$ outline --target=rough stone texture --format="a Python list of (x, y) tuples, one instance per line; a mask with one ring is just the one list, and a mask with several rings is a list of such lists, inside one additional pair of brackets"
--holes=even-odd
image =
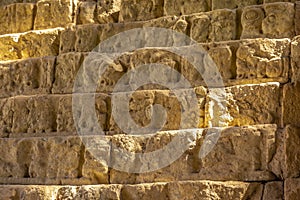
[(295, 35), (294, 28), (294, 15), (295, 13), (294, 4), (285, 2), (279, 2), (281, 3), (265, 4), (264, 6), (260, 6), (246, 7), (243, 11), (241, 19), (241, 23), (243, 27), (243, 30), (241, 38), (254, 38), (258, 37), (279, 38), (283, 38), (287, 37), (290, 38)]
[[(267, 125), (265, 126), (245, 127), (241, 128), (229, 128), (225, 129), (221, 132), (221, 136), (216, 145), (208, 155), (203, 158), (199, 158), (199, 154), (200, 148), (202, 153), (208, 150), (205, 142), (209, 143), (213, 129), (209, 129), (205, 130), (202, 137), (202, 131), (198, 130), (197, 139), (189, 134), (192, 132), (183, 132), (183, 138), (188, 136), (190, 137), (188, 149), (179, 159), (168, 166), (153, 172), (149, 172), (141, 174), (130, 174), (112, 169), (110, 176), (111, 178), (111, 183), (136, 183), (184, 180), (242, 180), (246, 181), (273, 180), (275, 176), (268, 170), (268, 165), (274, 153), (275, 145), (275, 134), (276, 126)], [(128, 136), (114, 136), (112, 140), (116, 142), (112, 149), (112, 162), (120, 164), (120, 160), (115, 160), (119, 157), (116, 157), (122, 148), (130, 152), (152, 152), (158, 150), (170, 142), (176, 136), (171, 133), (158, 135), (148, 138)], [(125, 159), (139, 163), (128, 170), (146, 169), (147, 164), (142, 165), (138, 157), (130, 156)], [(168, 154), (167, 157), (161, 156), (161, 159), (169, 159)], [(151, 163), (151, 165), (156, 166), (156, 163)], [(204, 140), (205, 136), (209, 139)]]
[(280, 88), (278, 83), (266, 83), (268, 84), (252, 85), (246, 85), (229, 87), (225, 89), (210, 89), (208, 93), (208, 97), (206, 107), (206, 123), (209, 127), (214, 125), (212, 123), (217, 123), (221, 126), (238, 126), (258, 124), (274, 124), (272, 123), (280, 124)]
[(294, 38), (291, 43), (291, 82), (294, 83), (298, 83), (300, 80), (300, 57), (299, 59), (300, 51), (300, 36), (298, 36)]
[(299, 199), (300, 193), (300, 179), (298, 178), (296, 179), (286, 179), (284, 186), (285, 196), (284, 195), (285, 200), (295, 200)]
[(284, 126), (290, 124), (298, 126), (300, 122), (299, 114), (300, 112), (300, 107), (298, 103), (300, 98), (300, 85), (298, 84), (294, 85), (290, 84), (286, 84), (283, 88), (283, 102), (282, 121), (282, 125)]
[[(33, 31), (22, 34), (18, 34), (4, 35), (0, 36), (0, 60), (4, 61), (7, 60), (11, 60), (28, 58), (37, 57), (57, 55), (59, 50), (59, 36), (62, 29), (52, 29), (44, 31)], [(30, 48), (27, 47), (30, 46)]]
[(0, 134), (6, 134), (11, 132), (12, 122), (13, 118), (12, 105), (13, 101), (12, 98), (8, 98), (10, 99), (0, 99)]
[(189, 20), (191, 24), (190, 37), (196, 41), (200, 42), (223, 41), (236, 39), (236, 12), (233, 10), (217, 10), (215, 11), (192, 15)]
[(252, 40), (248, 40), (242, 41), (240, 46), (237, 52), (237, 79), (247, 79), (270, 78), (277, 78), (281, 77), (287, 80), (288, 76), (289, 61), (290, 49), (290, 41), (287, 39), (278, 40), (262, 39), (256, 39)]
[(280, 200), (284, 199), (284, 187), (283, 182), (269, 182), (265, 184), (264, 189), (263, 200)]
[(300, 168), (299, 170), (300, 162), (300, 132), (299, 128), (292, 126), (287, 126), (285, 130), (285, 141), (284, 146), (285, 164), (285, 168), (284, 173), (285, 171), (285, 177), (290, 178), (298, 178), (300, 174)]
[(163, 9), (164, 1), (162, 0), (155, 0), (151, 1), (145, 0), (122, 0), (121, 5), (119, 17), (119, 21), (121, 22), (136, 21), (143, 21), (152, 19), (157, 18), (163, 16)]
[(0, 80), (1, 92), (0, 97), (6, 97), (16, 95), (31, 95), (39, 93), (40, 94), (46, 94), (50, 93), (51, 88), (54, 77), (54, 71), (55, 57), (44, 57), (40, 58), (32, 58), (18, 62), (4, 62), (0, 63), (1, 68), (0, 69), (1, 78)]
[(229, 9), (233, 9), (247, 6), (259, 4), (260, 0), (238, 0), (224, 1), (212, 0), (212, 8), (213, 10), (220, 9), (225, 9), (225, 8)]
[(299, 13), (300, 7), (300, 2), (296, 1), (295, 4), (295, 22), (294, 20), (295, 26), (295, 31), (296, 35), (299, 35), (300, 33), (300, 24), (299, 26), (300, 20), (300, 11)]
[(43, 29), (59, 27), (65, 27), (65, 25), (72, 22), (73, 8), (73, 0), (61, 0), (58, 2), (55, 0), (40, 0), (37, 4), (37, 11), (35, 20), (34, 29)]
[(202, 0), (196, 1), (190, 0), (186, 1), (182, 0), (165, 0), (164, 3), (164, 15), (175, 15), (179, 16), (182, 15), (186, 15), (196, 13), (205, 12), (210, 10), (210, 0)]
[(0, 23), (1, 27), (0, 30), (0, 34), (15, 33), (24, 32), (29, 31), (33, 29), (33, 24), (35, 5), (33, 4), (27, 3), (23, 3), (25, 4), (14, 4), (6, 6), (1, 6), (0, 9), (1, 12), (0, 17)]

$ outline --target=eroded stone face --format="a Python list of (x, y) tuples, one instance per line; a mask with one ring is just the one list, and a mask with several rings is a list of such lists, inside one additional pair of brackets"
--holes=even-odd
[(298, 178), (296, 179), (288, 179), (286, 180), (284, 185), (285, 185), (284, 189), (285, 193), (285, 199), (288, 200), (295, 200), (299, 197), (300, 193), (300, 179)]
[(165, 0), (164, 3), (164, 15), (168, 16), (169, 15), (175, 15), (179, 16), (182, 15), (186, 15), (196, 13), (209, 11), (210, 9), (210, 5), (208, 0), (202, 0), (198, 1), (190, 0), (186, 1), (182, 0)]
[(227, 8), (228, 9), (232, 9), (239, 8), (247, 6), (259, 4), (259, 1), (257, 0), (223, 0), (225, 1), (212, 0), (212, 9), (214, 10), (219, 9), (223, 9)]

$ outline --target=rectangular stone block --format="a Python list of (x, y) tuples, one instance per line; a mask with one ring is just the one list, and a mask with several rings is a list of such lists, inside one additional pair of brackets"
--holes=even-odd
[(236, 38), (236, 11), (234, 10), (215, 10), (215, 11), (204, 13), (192, 15), (189, 17), (190, 25), (191, 23), (190, 37), (196, 41), (201, 43), (218, 41), (222, 41), (235, 40)]
[(13, 102), (12, 98), (7, 98), (9, 99), (0, 99), (0, 135), (4, 135), (4, 136), (11, 132), (12, 124), (13, 115), (12, 108)]
[(275, 181), (277, 182), (269, 182), (265, 184), (264, 189), (264, 193), (262, 199), (265, 200), (280, 200), (284, 199), (284, 183), (279, 181)]
[(21, 95), (44, 94), (49, 94), (51, 89), (54, 76), (54, 69), (55, 57), (44, 57), (40, 58), (32, 58), (20, 61), (14, 62), (2, 62), (1, 64), (0, 73), (3, 79), (0, 79), (1, 91), (0, 97), (7, 97), (15, 95)]
[(295, 33), (296, 35), (300, 35), (300, 24), (299, 26), (300, 20), (300, 2), (298, 1), (296, 1), (295, 4), (295, 22), (294, 20), (295, 26)]
[(155, 0), (154, 1), (142, 0), (138, 1), (134, 0), (122, 0), (121, 3), (121, 7), (119, 17), (119, 21), (121, 22), (136, 21), (144, 21), (164, 16), (163, 15), (164, 0)]
[[(0, 60), (4, 61), (37, 57), (50, 56), (57, 55), (59, 51), (59, 43), (60, 33), (62, 29), (49, 29), (51, 30), (39, 31), (33, 31), (22, 34), (16, 34), (4, 35), (0, 36)], [(30, 48), (27, 47), (30, 46)]]
[(111, 0), (109, 1), (99, 1), (98, 0), (96, 9), (97, 15), (97, 22), (101, 24), (112, 23), (117, 23), (119, 20), (119, 12), (120, 14), (122, 0)]
[(294, 83), (298, 83), (300, 80), (300, 57), (299, 59), (300, 53), (300, 36), (297, 36), (292, 40), (291, 45), (291, 82)]
[(268, 78), (269, 82), (274, 81), (287, 81), (290, 62), (289, 63), (290, 47), (290, 39), (254, 39), (252, 40), (242, 40), (239, 47), (237, 51), (237, 58), (236, 62), (237, 68), (237, 79), (261, 79)]
[(230, 126), (239, 126), (261, 124), (280, 124), (281, 109), (281, 105), (280, 101), (281, 95), (279, 83), (266, 83), (264, 84), (235, 86), (231, 87), (215, 89), (211, 89), (208, 93), (208, 97), (206, 101), (206, 125), (209, 127), (219, 126), (223, 127)]
[(281, 120), (282, 126), (285, 126), (290, 124), (293, 125), (298, 126), (300, 122), (300, 106), (298, 102), (300, 101), (300, 88), (299, 84), (291, 85), (293, 84), (288, 84), (284, 85), (283, 89), (282, 108), (283, 106), (282, 115), (282, 122)]
[[(131, 97), (129, 93), (117, 93), (112, 95), (112, 113), (109, 122), (109, 130), (118, 133), (122, 133), (124, 132), (130, 134), (131, 131), (137, 131), (135, 127), (145, 127), (149, 126), (147, 129), (147, 134), (155, 132), (158, 130), (169, 130), (186, 129), (204, 127), (204, 103), (206, 92), (204, 88), (199, 88), (197, 91), (193, 89), (187, 90), (180, 90), (175, 92), (159, 90), (136, 91)], [(158, 110), (153, 108), (154, 104), (159, 104)], [(125, 102), (129, 102), (129, 106), (125, 106)], [(164, 108), (166, 113), (161, 113)], [(132, 120), (127, 119), (132, 117)]]
[(0, 2), (0, 6), (3, 6), (11, 4), (20, 3), (35, 3), (39, 0), (3, 0)]
[(73, 9), (74, 3), (73, 5), (73, 0), (63, 0), (59, 1), (53, 0), (42, 0), (37, 3), (37, 11), (35, 19), (34, 28), (35, 30), (42, 29), (46, 29), (58, 27), (64, 27), (68, 24), (74, 22), (72, 21), (73, 13)]
[(190, 0), (186, 1), (182, 0), (165, 0), (164, 3), (164, 14), (165, 16), (174, 15), (180, 16), (181, 15), (186, 15), (196, 13), (205, 12), (210, 11), (210, 6), (211, 8), (210, 1), (211, 0), (206, 0), (194, 1)]
[(241, 38), (255, 38), (259, 37), (278, 38), (292, 38), (295, 34), (294, 19), (295, 9), (293, 3), (284, 2), (275, 3), (267, 4), (260, 6), (247, 7), (243, 10), (241, 18), (241, 23), (243, 28)]
[[(163, 132), (150, 136), (131, 136), (117, 135), (112, 137), (112, 167), (110, 177), (111, 183), (128, 183), (165, 182), (183, 180), (218, 180), (259, 181), (274, 180), (275, 178), (268, 165), (273, 156), (275, 147), (275, 137), (276, 125), (263, 125), (259, 126), (226, 128), (221, 130), (215, 129), (198, 130), (197, 132), (189, 130), (170, 132)], [(216, 141), (215, 138), (219, 132), (221, 137)], [(133, 172), (143, 171), (145, 173), (137, 174)], [(120, 170), (130, 172), (130, 173), (121, 172)], [(178, 154), (179, 158), (173, 159)]]
[(224, 1), (212, 0), (212, 10), (221, 9), (230, 9), (241, 8), (247, 6), (260, 4), (261, 2), (261, 0), (240, 0)]
[(297, 200), (299, 198), (300, 194), (300, 179), (298, 178), (294, 179), (286, 179), (285, 181), (284, 188), (285, 194), (284, 199), (287, 200)]

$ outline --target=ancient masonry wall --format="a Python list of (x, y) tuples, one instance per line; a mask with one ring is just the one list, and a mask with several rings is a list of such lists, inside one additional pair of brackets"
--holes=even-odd
[[(300, 2), (289, 0), (278, 1), (272, 0), (127, 0), (0, 0), (0, 7), (0, 199), (179, 199), (251, 199), (274, 200), (279, 199), (296, 200), (300, 197), (300, 84), (300, 29)], [(204, 159), (198, 156), (205, 137), (210, 131), (211, 109), (215, 104), (214, 89), (208, 90), (199, 74), (185, 61), (176, 55), (169, 52), (152, 49), (128, 52), (119, 57), (105, 73), (97, 90), (95, 106), (99, 122), (107, 133), (106, 138), (116, 146), (95, 135), (84, 136), (92, 141), (101, 143), (100, 153), (108, 159), (98, 160), (93, 157), (76, 133), (72, 112), (72, 91), (77, 71), (90, 51), (107, 38), (127, 30), (145, 27), (161, 27), (184, 33), (200, 43), (214, 61), (222, 75), (227, 95), (223, 99), (227, 115), (219, 120), (224, 127), (219, 140), (210, 153)], [(174, 68), (187, 78), (197, 95), (199, 108), (194, 114), (200, 118), (197, 134), (190, 138), (189, 148), (172, 164), (156, 171), (145, 173), (127, 173), (108, 167), (109, 162), (115, 162), (113, 154), (119, 152), (119, 146), (131, 152), (148, 152), (161, 148), (170, 142), (174, 136), (184, 132), (179, 126), (181, 109), (178, 101), (172, 92), (158, 87), (145, 87), (134, 93), (130, 101), (130, 114), (137, 124), (144, 126), (150, 123), (149, 106), (158, 103), (165, 107), (168, 114), (167, 121), (162, 131), (146, 139), (123, 134), (111, 114), (111, 94), (118, 79), (138, 64), (149, 62), (163, 63)], [(129, 157), (134, 160), (139, 158)]]

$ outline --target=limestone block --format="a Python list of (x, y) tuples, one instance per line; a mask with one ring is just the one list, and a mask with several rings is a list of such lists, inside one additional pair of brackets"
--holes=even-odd
[[(274, 175), (268, 170), (268, 164), (272, 159), (274, 152), (276, 126), (272, 125), (262, 125), (260, 126), (227, 128), (222, 130), (219, 140), (210, 152), (207, 145), (213, 136), (215, 130), (209, 129), (202, 131), (198, 130), (195, 135), (190, 131), (163, 132), (149, 137), (143, 136), (127, 136), (121, 135), (117, 136), (113, 136), (112, 163), (119, 163), (118, 167), (125, 167), (130, 170), (145, 169), (150, 166), (159, 166), (164, 160), (168, 160), (177, 149), (172, 150), (168, 153), (161, 154), (160, 161), (156, 162), (150, 160), (142, 159), (136, 154), (126, 157), (127, 161), (121, 165), (120, 160), (116, 160), (118, 156), (123, 150), (135, 153), (145, 153), (155, 151), (167, 146), (178, 134), (186, 141), (188, 137), (187, 149), (177, 161), (171, 162), (168, 166), (155, 171), (139, 174), (127, 173), (112, 169), (111, 172), (111, 183), (132, 183), (161, 182), (183, 180), (228, 180), (251, 181), (274, 180)], [(206, 157), (199, 157), (200, 154), (204, 156), (203, 152), (207, 152)], [(134, 165), (128, 164), (134, 161)], [(205, 141), (204, 137), (209, 137)]]
[(74, 52), (75, 50), (76, 32), (75, 27), (71, 26), (72, 27), (67, 28), (63, 31), (61, 32), (60, 39), (59, 54), (67, 53), (70, 52)]
[(96, 7), (96, 2), (90, 1), (86, 2), (79, 2), (77, 10), (77, 20), (76, 24), (86, 24), (95, 23), (95, 17), (94, 15)]
[(0, 6), (3, 6), (11, 4), (20, 3), (37, 3), (38, 0), (3, 0), (0, 2)]
[(299, 164), (300, 166), (300, 145), (299, 147), (300, 141), (300, 132), (299, 128), (290, 125), (286, 127), (284, 134), (285, 134), (284, 149), (284, 154), (285, 158), (284, 159), (285, 165), (284, 176), (288, 178), (295, 178), (299, 177), (300, 173)]
[(122, 189), (121, 194), (121, 198), (128, 199), (142, 199), (149, 200), (154, 199), (161, 200), (168, 199), (168, 191), (166, 185), (166, 183), (157, 183), (153, 184), (149, 184), (131, 185), (125, 185)]
[(299, 84), (294, 85), (290, 84), (286, 84), (283, 88), (283, 97), (282, 101), (283, 103), (282, 122), (282, 126), (285, 126), (289, 124), (298, 126), (300, 121), (298, 120), (300, 119), (299, 117), (300, 107), (298, 103), (300, 99), (300, 88)]
[(247, 6), (259, 4), (260, 2), (260, 0), (228, 0), (224, 1), (212, 0), (212, 10), (221, 9), (232, 9), (239, 8)]
[(294, 83), (298, 83), (300, 80), (300, 57), (299, 59), (300, 51), (300, 36), (298, 36), (294, 38), (291, 43), (291, 82)]
[(262, 25), (262, 29), (264, 34), (268, 37), (275, 38), (292, 37), (295, 35), (294, 24), (294, 19), (295, 11), (294, 4), (290, 3), (276, 3), (272, 4), (265, 4), (264, 9), (266, 14), (266, 18), (263, 20)]
[(266, 4), (262, 6), (258, 6), (246, 7), (243, 11), (241, 19), (241, 22), (243, 29), (241, 38), (255, 38), (259, 37), (276, 38), (292, 38), (295, 34), (294, 19), (295, 11), (294, 4), (286, 2), (279, 2), (277, 3)]
[(182, 0), (175, 0), (177, 1), (171, 0), (166, 0), (164, 3), (164, 15), (168, 16), (169, 15), (175, 15), (179, 16), (182, 15), (186, 15), (195, 13), (206, 12), (210, 10), (210, 1), (208, 0), (204, 0), (196, 1), (190, 0), (186, 1)]
[(236, 62), (237, 66), (237, 79), (248, 79), (271, 78), (274, 82), (278, 78), (282, 78), (287, 80), (288, 76), (289, 63), (290, 47), (290, 39), (254, 39), (252, 40), (243, 40), (240, 44), (240, 46), (237, 51), (237, 58)]
[(57, 57), (55, 75), (55, 79), (53, 85), (52, 91), (53, 93), (57, 93), (64, 94), (64, 93), (71, 94), (73, 91), (74, 83), (76, 76), (77, 73), (82, 64), (84, 58), (82, 53), (67, 53), (65, 54), (61, 54)]
[(109, 183), (108, 176), (108, 165), (110, 162), (110, 155), (111, 147), (109, 141), (110, 143), (110, 138), (106, 138), (99, 136), (91, 136), (89, 137), (84, 137), (83, 140), (85, 146), (84, 155), (84, 161), (82, 167), (82, 176), (91, 180), (91, 183), (96, 184), (105, 184)]
[(13, 123), (12, 132), (17, 133), (38, 133), (51, 132), (56, 131), (56, 121), (57, 103), (57, 99), (46, 96), (32, 96), (30, 97), (18, 97), (14, 98), (13, 107), (12, 107), (14, 114), (13, 119)]
[(164, 1), (162, 0), (156, 0), (152, 1), (144, 0), (122, 0), (121, 5), (121, 7), (119, 17), (119, 21), (121, 22), (136, 21), (144, 21), (157, 18), (163, 16), (163, 11)]
[(269, 182), (265, 184), (264, 189), (263, 200), (279, 200), (284, 199), (284, 190), (283, 192), (284, 187), (283, 182), (282, 182), (276, 181), (278, 182)]
[[(125, 94), (129, 101), (129, 110), (122, 109), (122, 101), (111, 102), (116, 115), (112, 115), (109, 122), (109, 131), (123, 132), (135, 130), (129, 120), (121, 117), (125, 112), (129, 112), (135, 124), (141, 127), (147, 127), (151, 122), (151, 130), (168, 130), (203, 127), (204, 117), (204, 101), (206, 93), (205, 90), (196, 97), (197, 104), (194, 109), (194, 105), (189, 102), (191, 97), (192, 93), (196, 94), (196, 90), (190, 89), (192, 90), (183, 90), (178, 93), (181, 98), (177, 98), (173, 92), (166, 90), (167, 91), (159, 90), (148, 90), (135, 92), (131, 97), (129, 93), (122, 93), (114, 94), (116, 99), (123, 99)], [(152, 106), (156, 104), (160, 105), (159, 111), (154, 111)], [(166, 116), (162, 113), (164, 109)], [(119, 126), (121, 122), (121, 126), (125, 126), (125, 128)], [(155, 118), (151, 119), (153, 115)]]
[(286, 179), (285, 181), (284, 188), (285, 194), (284, 199), (289, 200), (297, 200), (299, 198), (300, 192), (300, 179), (298, 178), (296, 179)]
[(46, 194), (46, 189), (45, 187), (37, 186), (4, 186), (0, 188), (0, 195), (2, 199), (16, 199), (21, 197), (22, 195), (22, 199), (27, 200), (33, 199), (40, 200), (48, 198), (50, 198), (51, 197)]
[(208, 97), (206, 107), (206, 123), (208, 127), (213, 126), (213, 123), (217, 123), (219, 127), (220, 126), (241, 126), (245, 125), (266, 124), (274, 124), (272, 123), (280, 124), (280, 114), (281, 110), (280, 97), (281, 91), (278, 83), (265, 83), (267, 84), (251, 85), (246, 85), (229, 87), (224, 89), (210, 89), (208, 93)]
[(262, 37), (264, 36), (262, 30), (262, 23), (265, 17), (265, 14), (262, 6), (248, 6), (250, 7), (245, 7), (243, 10), (241, 18), (241, 22), (243, 30), (242, 33), (241, 38), (255, 38)]
[(13, 101), (12, 98), (8, 98), (10, 99), (0, 99), (0, 134), (9, 133), (11, 132), (12, 124), (13, 115), (12, 108)]
[(121, 7), (121, 0), (111, 0), (107, 1), (103, 0), (101, 0), (97, 2), (97, 21), (102, 24), (111, 23), (117, 23), (119, 18), (119, 15)]
[(281, 2), (293, 2), (293, 3), (298, 1), (296, 0), (264, 0), (264, 3), (268, 3)]
[(202, 181), (184, 181), (180, 182), (174, 182), (168, 183), (168, 193), (170, 199), (178, 200), (183, 199), (187, 200), (218, 199), (260, 199), (262, 195), (263, 185), (258, 183), (231, 182), (224, 182)]
[(217, 10), (211, 12), (199, 14), (194, 15), (190, 17), (191, 28), (190, 33), (190, 37), (196, 41), (205, 43), (206, 42), (219, 41), (236, 40), (236, 12), (233, 10)]
[(37, 11), (35, 20), (34, 29), (45, 29), (59, 27), (65, 27), (67, 24), (72, 23), (73, 9), (73, 1), (71, 0), (64, 0), (60, 1), (52, 0), (42, 0), (37, 3)]
[(37, 57), (57, 55), (59, 51), (59, 40), (61, 29), (50, 29), (52, 30), (38, 31), (33, 31), (22, 34), (13, 34), (0, 36), (0, 59), (5, 61), (6, 60), (11, 60), (28, 58)]
[(16, 62), (2, 62), (1, 64), (0, 73), (2, 78), (0, 80), (1, 90), (0, 88), (1, 93), (0, 97), (8, 97), (13, 95), (28, 94), (34, 94), (38, 93), (41, 94), (50, 93), (50, 88), (52, 87), (52, 83), (54, 75), (54, 67), (55, 57), (45, 57), (39, 58), (28, 59)]

